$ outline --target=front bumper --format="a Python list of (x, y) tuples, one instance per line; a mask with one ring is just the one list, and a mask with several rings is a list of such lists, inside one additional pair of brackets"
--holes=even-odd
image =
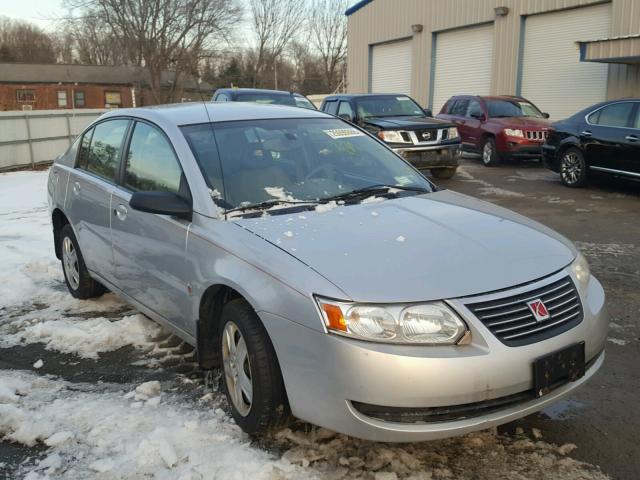
[(416, 168), (421, 169), (449, 167), (455, 167), (459, 165), (460, 148), (460, 144), (441, 145), (407, 147), (392, 148), (393, 150), (407, 160)]
[[(598, 281), (593, 277), (587, 289), (580, 292), (584, 313), (584, 320), (571, 330), (543, 341), (520, 347), (509, 347), (503, 344), (458, 300), (448, 301), (467, 322), (472, 334), (472, 344), (453, 347), (427, 347), (383, 344), (357, 341), (320, 332), (271, 314), (259, 313), (273, 341), (281, 367), (293, 415), (306, 421), (349, 435), (370, 440), (390, 442), (423, 441), (453, 436), (502, 424), (538, 411), (568, 395), (587, 381), (602, 366), (608, 322), (604, 306), (604, 293)], [(387, 407), (414, 408), (457, 406), (515, 395), (533, 389), (533, 363), (535, 359), (580, 341), (586, 343), (586, 360), (591, 362), (585, 376), (577, 381), (565, 384), (545, 396), (514, 404), (476, 416), (432, 423), (405, 423), (381, 420), (364, 414), (354, 406), (354, 402)], [(567, 275), (566, 270), (556, 275)]]
[(540, 158), (543, 154), (542, 148), (543, 142), (541, 141), (533, 141), (525, 138), (511, 137), (507, 137), (503, 136), (497, 143), (497, 149), (499, 153), (505, 156), (515, 158)]

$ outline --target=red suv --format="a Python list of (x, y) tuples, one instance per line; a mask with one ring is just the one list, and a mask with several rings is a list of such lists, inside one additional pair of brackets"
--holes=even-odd
[(482, 154), (483, 163), (489, 167), (506, 158), (542, 158), (542, 146), (548, 134), (550, 122), (548, 121), (549, 115), (540, 111), (534, 104), (523, 98), (514, 96), (453, 96), (443, 107), (438, 117), (455, 123), (461, 136), (463, 149)]

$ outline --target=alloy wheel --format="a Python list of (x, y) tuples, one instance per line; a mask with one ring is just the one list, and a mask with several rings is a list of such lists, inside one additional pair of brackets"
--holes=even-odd
[(574, 152), (568, 152), (563, 158), (561, 164), (561, 174), (566, 183), (570, 184), (574, 184), (578, 182), (582, 174), (582, 163), (578, 155)]
[(252, 404), (253, 394), (253, 387), (251, 373), (251, 368), (246, 343), (237, 325), (230, 320), (225, 326), (223, 333), (222, 346), (223, 365), (225, 377), (226, 386), (234, 406), (239, 414), (246, 417), (250, 412)]
[(63, 267), (68, 281), (71, 287), (75, 290), (79, 289), (80, 281), (80, 277), (78, 257), (77, 252), (72, 241), (69, 237), (64, 237), (63, 242)]

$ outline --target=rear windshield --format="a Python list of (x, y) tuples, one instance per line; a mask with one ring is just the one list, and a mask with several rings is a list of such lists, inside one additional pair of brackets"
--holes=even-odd
[(425, 178), (386, 147), (368, 135), (339, 119), (305, 119), (298, 118), (225, 122), (184, 126), (182, 130), (213, 194), (217, 204), (227, 209), (257, 204), (261, 202), (277, 200), (305, 201), (319, 201), (358, 189), (381, 184), (406, 187), (416, 187), (432, 192), (432, 186)]
[(513, 100), (488, 100), (486, 102), (489, 115), (490, 118), (515, 117), (528, 117), (543, 118), (543, 114), (532, 104), (530, 102)]
[(264, 104), (272, 104), (292, 106), (297, 106), (295, 98), (291, 95), (285, 94), (276, 94), (265, 92), (249, 92), (245, 93), (236, 93), (236, 101), (245, 102), (252, 102)]
[(359, 118), (376, 117), (413, 116), (425, 116), (424, 112), (418, 104), (409, 97), (399, 95), (379, 96), (375, 96), (356, 99), (356, 106)]

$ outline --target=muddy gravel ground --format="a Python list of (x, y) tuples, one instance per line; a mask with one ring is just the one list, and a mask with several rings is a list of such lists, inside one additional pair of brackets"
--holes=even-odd
[[(34, 260), (28, 259), (19, 242), (50, 246), (45, 205), (0, 212), (0, 254), (15, 260), (10, 265), (32, 294), (25, 300), (5, 289), (0, 313), (0, 478), (151, 478), (282, 479), (286, 478), (441, 479), (634, 479), (640, 477), (639, 409), (640, 379), (638, 368), (640, 331), (637, 320), (640, 313), (640, 184), (601, 179), (586, 189), (575, 190), (562, 186), (556, 175), (533, 163), (484, 168), (476, 158), (465, 158), (457, 176), (438, 185), (505, 206), (554, 228), (575, 242), (590, 260), (592, 271), (605, 286), (612, 323), (604, 368), (582, 389), (566, 400), (540, 413), (493, 430), (442, 441), (397, 445), (360, 441), (301, 423), (262, 438), (249, 438), (232, 425), (215, 378), (208, 384), (196, 367), (191, 348), (141, 316), (110, 294), (94, 302), (70, 301), (51, 251)], [(20, 233), (29, 221), (29, 234)], [(10, 271), (2, 279), (12, 279)]]

